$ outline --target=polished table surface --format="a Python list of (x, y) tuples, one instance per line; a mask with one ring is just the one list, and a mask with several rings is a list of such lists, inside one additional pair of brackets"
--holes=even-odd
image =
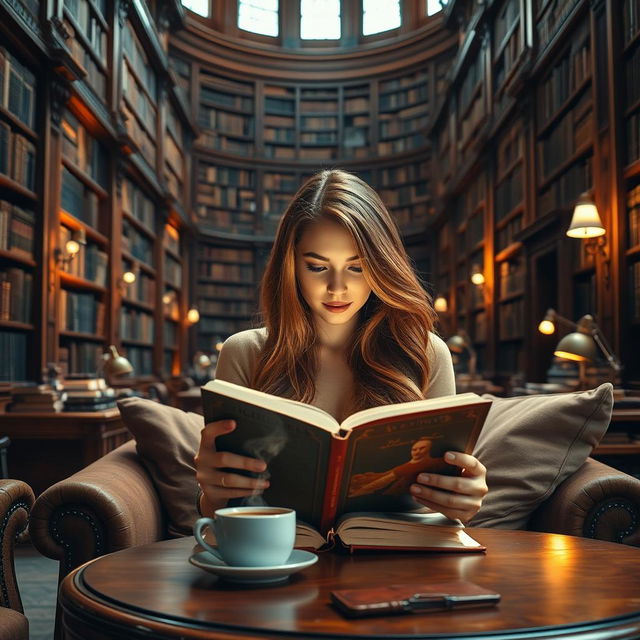
[[(519, 531), (468, 529), (472, 536), (487, 546), (487, 553), (428, 553), (380, 552), (351, 555), (330, 552), (322, 553), (318, 562), (281, 585), (263, 588), (232, 586), (187, 563), (194, 546), (193, 538), (169, 540), (114, 553), (92, 561), (70, 574), (62, 584), (60, 595), (67, 638), (179, 638), (238, 639), (261, 638), (437, 638), (580, 638), (584, 640), (640, 638), (640, 548), (568, 536)], [(503, 594), (498, 607), (464, 611), (377, 617), (349, 621), (330, 606), (331, 589), (445, 581), (466, 579)]]

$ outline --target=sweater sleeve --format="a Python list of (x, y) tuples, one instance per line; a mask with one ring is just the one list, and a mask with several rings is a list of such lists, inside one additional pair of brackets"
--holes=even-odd
[(424, 393), (424, 398), (433, 398), (448, 395), (453, 395), (456, 393), (454, 372), (451, 354), (445, 342), (437, 335), (431, 333), (429, 342), (428, 353), (430, 365), (430, 373), (428, 386)]
[(233, 335), (225, 341), (219, 355), (216, 370), (216, 378), (242, 386), (249, 387), (256, 361), (266, 336), (262, 330), (246, 330)]

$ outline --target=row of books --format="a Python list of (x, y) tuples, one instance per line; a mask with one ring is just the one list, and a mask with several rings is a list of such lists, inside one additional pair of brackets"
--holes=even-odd
[(163, 238), (163, 247), (177, 255), (180, 255), (180, 235), (178, 230), (173, 226), (169, 224), (165, 224)]
[(129, 178), (125, 178), (122, 187), (122, 208), (152, 232), (155, 228), (155, 210), (153, 201), (145, 195), (143, 191)]
[(169, 283), (179, 289), (182, 285), (182, 265), (170, 256), (166, 256), (164, 267), (164, 274), (165, 282)]
[(379, 126), (380, 137), (387, 138), (402, 135), (411, 134), (427, 126), (429, 118), (428, 114), (424, 114), (405, 119), (394, 117), (388, 120), (381, 119)]
[(537, 23), (536, 28), (538, 36), (539, 48), (542, 52), (562, 27), (567, 19), (571, 14), (576, 6), (582, 0), (551, 0), (547, 6), (544, 14)]
[(108, 154), (103, 144), (88, 133), (86, 129), (71, 112), (66, 111), (62, 123), (62, 155), (90, 177), (103, 188), (108, 188)]
[(0, 360), (0, 380), (7, 381), (21, 381), (26, 380), (27, 374), (27, 364), (28, 360), (27, 341), (31, 338), (27, 333), (14, 331), (0, 330), (0, 352), (3, 356)]
[(539, 169), (539, 174), (543, 179), (564, 163), (578, 151), (593, 140), (593, 113), (591, 109), (585, 110), (577, 107), (574, 110), (567, 112), (546, 138), (539, 141), (538, 145)]
[(516, 169), (501, 182), (496, 188), (494, 194), (494, 215), (496, 223), (501, 220), (522, 202), (524, 196), (523, 173), (522, 165), (519, 165)]
[(379, 100), (379, 111), (394, 110), (407, 107), (419, 102), (427, 101), (429, 96), (427, 82), (410, 89), (405, 89), (398, 92), (380, 95)]
[[(80, 249), (73, 259), (63, 264), (61, 268), (65, 272), (79, 277), (104, 287), (107, 285), (108, 260), (108, 254), (94, 243), (89, 243), (85, 245), (80, 244)], [(66, 242), (71, 240), (73, 231), (69, 228), (65, 226), (60, 226), (60, 247), (65, 247)]]
[(522, 214), (520, 214), (511, 219), (506, 225), (496, 230), (495, 237), (495, 253), (501, 251), (513, 243), (516, 235), (522, 228)]
[(525, 284), (525, 267), (521, 259), (501, 262), (499, 268), (499, 295), (501, 299), (514, 295), (523, 293)]
[(430, 215), (429, 207), (427, 203), (417, 203), (410, 207), (398, 208), (394, 208), (392, 212), (393, 218), (401, 229), (404, 232), (415, 230), (414, 227), (418, 228), (423, 226), (425, 221)]
[(183, 153), (171, 135), (167, 134), (164, 139), (164, 147), (165, 161), (180, 179), (182, 179), (182, 175), (184, 171), (184, 164), (185, 162)]
[(557, 179), (552, 182), (547, 188), (538, 195), (537, 204), (537, 210), (541, 216), (545, 213), (562, 207), (574, 200), (583, 192), (589, 189), (593, 183), (592, 178), (593, 174), (592, 169), (592, 164), (593, 160), (591, 154), (574, 164)]
[(0, 109), (8, 110), (29, 128), (34, 130), (35, 112), (35, 102), (36, 80), (35, 75), (4, 47), (0, 47)]
[(253, 136), (255, 131), (254, 126), (254, 117), (230, 112), (211, 107), (205, 104), (201, 104), (198, 120), (199, 126), (217, 131), (239, 135)]
[(153, 349), (150, 347), (140, 347), (128, 345), (126, 349), (126, 356), (131, 364), (136, 375), (140, 376), (151, 375), (153, 374)]
[(209, 262), (199, 262), (199, 276), (219, 280), (227, 280), (233, 282), (253, 281), (255, 276), (254, 271), (254, 266), (251, 264), (233, 264)]
[(249, 235), (254, 233), (255, 227), (254, 214), (241, 211), (234, 211), (219, 209), (214, 209), (203, 205), (199, 205), (196, 210), (199, 217), (204, 221), (213, 227), (219, 230), (233, 233)]
[[(205, 85), (201, 85), (200, 90), (200, 100), (212, 105), (225, 108), (236, 111), (252, 112), (254, 103), (252, 98), (232, 93), (228, 93)], [(265, 101), (266, 103), (269, 99), (268, 97)]]
[(250, 321), (245, 319), (215, 318), (205, 317), (200, 319), (199, 334), (214, 334), (227, 336), (250, 327)]
[(165, 348), (168, 347), (176, 346), (178, 341), (178, 327), (176, 323), (172, 322), (165, 321), (163, 327), (163, 343)]
[(631, 42), (640, 30), (640, 0), (625, 0), (622, 12), (622, 26), (623, 40), (625, 45)]
[(240, 249), (224, 247), (217, 247), (209, 245), (201, 245), (198, 257), (202, 260), (217, 260), (225, 262), (253, 264), (253, 250), (249, 249)]
[(640, 160), (640, 110), (639, 112), (634, 113), (627, 119), (625, 129), (626, 164), (630, 164)]
[(224, 184), (229, 186), (242, 187), (253, 187), (255, 182), (255, 172), (250, 170), (227, 167), (209, 164), (203, 162), (199, 164), (199, 172), (198, 179), (199, 185), (207, 184)]
[(299, 181), (295, 174), (271, 173), (266, 172), (263, 176), (263, 189), (272, 190), (284, 191), (290, 194), (295, 193), (299, 186)]
[(636, 323), (640, 322), (640, 259), (630, 265), (628, 270), (629, 278), (629, 300), (631, 320)]
[(62, 209), (81, 221), (94, 228), (98, 226), (99, 208), (99, 197), (97, 193), (88, 187), (78, 178), (65, 167), (62, 168), (61, 203)]
[[(87, 45), (82, 29), (76, 28), (76, 23), (71, 21), (67, 12), (63, 21), (66, 30), (69, 34), (66, 44), (72, 56), (86, 72), (85, 81), (102, 101), (106, 101), (107, 76), (104, 70), (104, 63), (102, 59), (106, 50), (107, 37), (105, 31), (98, 35), (95, 31), (94, 38), (95, 46)], [(94, 19), (95, 27), (101, 28), (98, 21)], [(100, 65), (95, 61), (100, 59)]]
[(126, 308), (122, 308), (120, 315), (120, 335), (122, 340), (130, 340), (143, 342), (151, 344), (154, 342), (154, 329), (155, 325), (153, 315), (136, 309)]
[(266, 216), (272, 216), (278, 219), (288, 206), (293, 196), (284, 194), (267, 194), (269, 193), (263, 195), (263, 214)]
[(60, 325), (63, 330), (101, 336), (104, 332), (104, 302), (100, 300), (92, 293), (79, 292), (62, 289), (58, 297), (58, 305)]
[(472, 136), (476, 134), (481, 123), (487, 115), (486, 106), (483, 96), (479, 93), (475, 98), (471, 107), (466, 113), (465, 117), (458, 123), (459, 131), (458, 129), (459, 148), (465, 148)]
[(231, 300), (235, 299), (242, 300), (254, 300), (255, 296), (255, 287), (253, 283), (246, 283), (248, 286), (243, 286), (205, 283), (198, 284), (198, 293), (202, 298), (227, 299)]
[(382, 93), (406, 88), (417, 84), (426, 83), (428, 80), (428, 74), (424, 71), (418, 71), (399, 77), (384, 81), (380, 83), (380, 92)]
[(146, 128), (155, 131), (157, 116), (157, 107), (151, 100), (130, 70), (128, 61), (123, 65), (122, 84), (122, 93), (135, 113), (137, 118), (144, 124)]
[(628, 247), (635, 247), (640, 246), (640, 184), (638, 184), (627, 193), (627, 209), (628, 231)]
[(61, 372), (65, 376), (71, 374), (95, 374), (98, 367), (101, 362), (102, 354), (102, 348), (95, 343), (76, 340), (70, 340), (58, 348), (58, 362)]
[(539, 86), (538, 95), (538, 123), (544, 126), (549, 119), (553, 117), (560, 108), (565, 105), (570, 96), (576, 91), (591, 74), (590, 46), (588, 40), (577, 49), (573, 50), (559, 61), (553, 68), (546, 80)]
[(503, 340), (514, 339), (518, 339), (523, 337), (523, 327), (525, 326), (524, 307), (524, 299), (516, 299), (498, 306), (498, 315), (499, 339)]
[(127, 60), (137, 76), (141, 81), (147, 92), (151, 96), (157, 96), (158, 83), (156, 71), (153, 65), (149, 63), (143, 48), (138, 39), (133, 27), (130, 22), (127, 22), (123, 31), (123, 49)]
[(279, 128), (265, 127), (263, 134), (263, 138), (265, 142), (277, 142), (294, 145), (296, 142), (296, 137), (295, 130), (291, 128)]
[(33, 274), (18, 267), (13, 267), (0, 270), (0, 320), (8, 320), (30, 324), (32, 320), (33, 284)]
[(35, 214), (33, 211), (19, 207), (6, 201), (0, 200), (0, 250), (4, 250), (13, 252), (29, 258), (33, 258), (34, 242), (34, 236)]
[(128, 300), (154, 306), (155, 302), (155, 298), (156, 284), (154, 279), (143, 273), (142, 273), (136, 278), (135, 282), (127, 286), (125, 301)]
[(508, 173), (512, 172), (515, 164), (523, 161), (525, 144), (522, 121), (519, 120), (502, 134), (498, 142), (496, 153), (496, 177), (498, 182), (504, 178)]
[(220, 301), (201, 299), (199, 303), (199, 308), (201, 313), (223, 315), (229, 314), (238, 315), (250, 315), (255, 312), (255, 305), (253, 302), (240, 300), (236, 301), (232, 301), (228, 300)]
[(123, 101), (122, 109), (125, 119), (125, 127), (129, 136), (134, 142), (138, 149), (140, 156), (147, 164), (151, 170), (155, 168), (156, 157), (157, 151), (155, 129), (151, 133), (141, 124), (137, 115), (132, 109), (130, 109), (127, 103)]
[(0, 173), (8, 176), (27, 189), (33, 191), (35, 187), (36, 147), (28, 138), (13, 130), (9, 124), (0, 120)]
[(123, 218), (121, 244), (122, 250), (129, 253), (136, 258), (148, 265), (153, 265), (153, 241), (146, 235), (140, 232), (127, 220)]
[(202, 204), (217, 207), (225, 207), (233, 209), (240, 209), (250, 211), (255, 211), (255, 191), (250, 189), (219, 185), (199, 185), (198, 201)]

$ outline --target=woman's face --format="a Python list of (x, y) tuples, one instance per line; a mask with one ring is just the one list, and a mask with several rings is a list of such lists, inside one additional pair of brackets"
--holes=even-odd
[(366, 302), (371, 291), (363, 273), (360, 257), (352, 237), (341, 225), (330, 220), (320, 220), (309, 225), (304, 231), (296, 248), (296, 277), (303, 296), (312, 311), (315, 321), (332, 325), (343, 325), (355, 319), (358, 312)]

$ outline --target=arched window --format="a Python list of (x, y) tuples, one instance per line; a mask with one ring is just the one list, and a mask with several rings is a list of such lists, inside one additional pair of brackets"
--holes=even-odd
[(340, 0), (301, 0), (300, 5), (300, 38), (306, 40), (339, 40), (341, 37), (341, 25)]
[(437, 13), (442, 10), (443, 6), (447, 4), (447, 0), (427, 0), (426, 5), (426, 11), (428, 16), (435, 15), (433, 14)]
[(371, 35), (395, 29), (401, 26), (401, 21), (400, 0), (363, 0), (363, 26), (362, 33), (364, 36)]
[(278, 20), (278, 0), (239, 0), (238, 5), (238, 28), (255, 33), (275, 37), (279, 35)]
[(210, 11), (209, 0), (181, 0), (183, 6), (193, 12), (205, 17), (210, 17)]

